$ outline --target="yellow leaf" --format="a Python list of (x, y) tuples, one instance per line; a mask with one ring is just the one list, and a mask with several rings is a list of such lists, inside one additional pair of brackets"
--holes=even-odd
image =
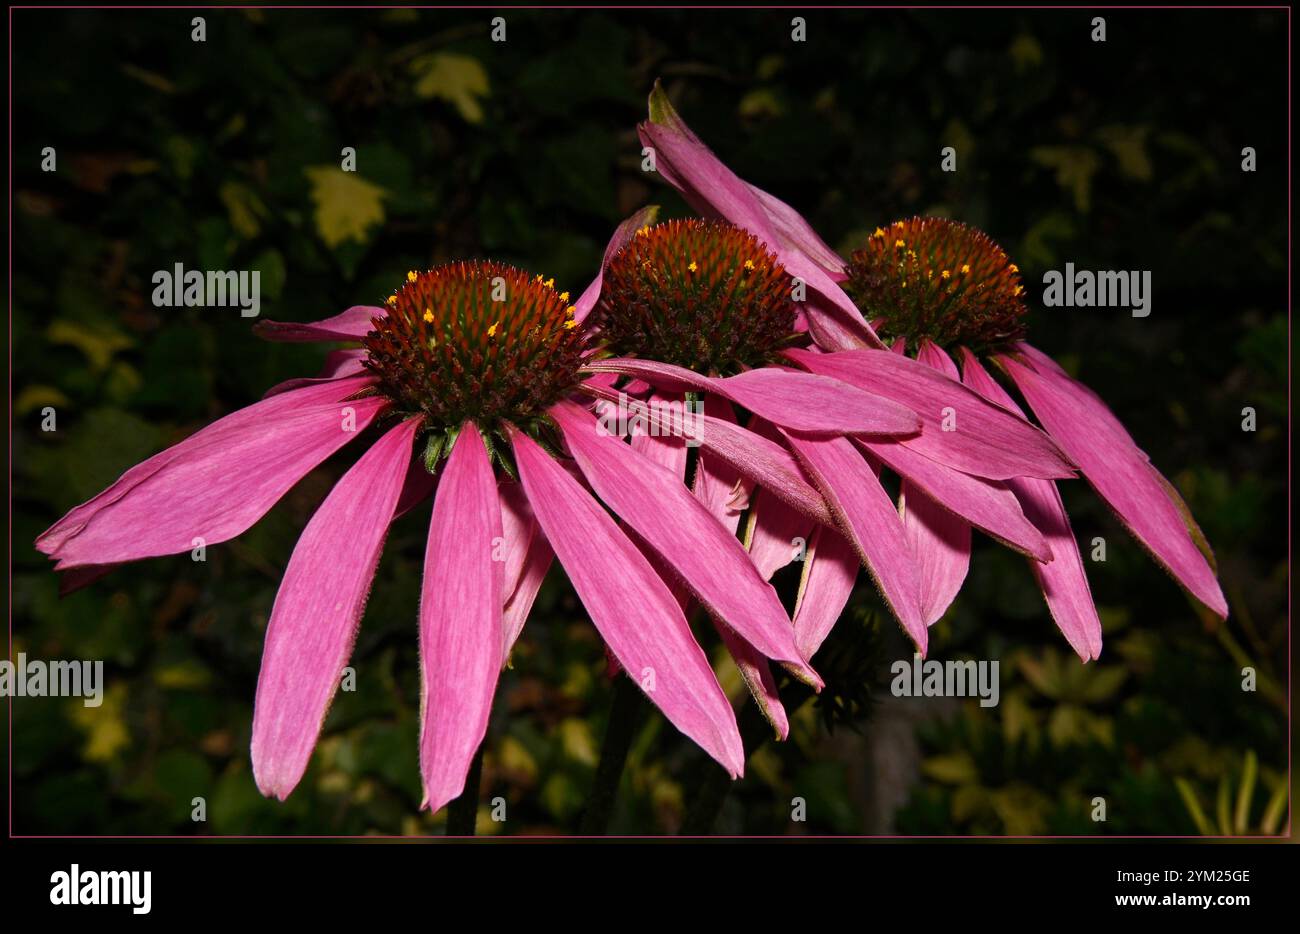
[(489, 95), (489, 81), (487, 73), (478, 60), (472, 57), (453, 53), (439, 52), (421, 56), (412, 61), (410, 69), (416, 80), (414, 90), (417, 96), (424, 99), (437, 98), (452, 104), (467, 122), (476, 124), (482, 121), (484, 114), (479, 100)]
[(382, 199), (388, 195), (385, 190), (351, 173), (329, 165), (308, 167), (304, 169), (311, 185), (310, 195), (315, 206), (315, 220), (318, 232), (327, 245), (333, 248), (350, 239), (364, 243), (368, 229), (383, 222), (385, 215)]
[(124, 717), (124, 710), (127, 694), (125, 685), (119, 684), (111, 687), (104, 693), (101, 704), (97, 707), (85, 707), (83, 700), (78, 700), (73, 708), (72, 718), (76, 724), (88, 737), (84, 753), (86, 760), (103, 762), (111, 760), (118, 751), (129, 744), (130, 738)]
[(17, 415), (24, 416), (45, 406), (51, 406), (58, 408), (70, 405), (70, 401), (58, 388), (42, 385), (32, 385), (22, 389), (14, 402), (14, 410)]
[(1033, 147), (1030, 151), (1031, 160), (1050, 168), (1054, 168), (1058, 185), (1072, 191), (1077, 210), (1081, 213), (1088, 213), (1090, 206), (1091, 180), (1101, 164), (1096, 152), (1089, 147), (1073, 145)]
[(65, 319), (57, 319), (47, 328), (46, 337), (51, 343), (75, 346), (86, 356), (94, 373), (102, 372), (108, 365), (115, 354), (132, 346), (132, 339), (107, 329), (92, 329), (73, 321)]

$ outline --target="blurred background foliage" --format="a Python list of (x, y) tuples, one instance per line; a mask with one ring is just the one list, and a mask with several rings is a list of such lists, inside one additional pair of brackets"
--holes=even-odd
[[(642, 172), (634, 128), (656, 76), (692, 125), (739, 174), (800, 208), (834, 246), (849, 250), (878, 224), (915, 213), (948, 215), (980, 226), (1005, 245), (1034, 284), (1049, 267), (1152, 270), (1153, 314), (1136, 320), (1121, 310), (1032, 310), (1031, 338), (1101, 394), (1182, 492), (1215, 548), (1233, 616), (1223, 625), (1197, 612), (1081, 483), (1062, 485), (1079, 540), (1106, 537), (1107, 560), (1088, 569), (1107, 632), (1102, 660), (1082, 667), (1056, 632), (1021, 559), (978, 541), (967, 588), (932, 637), (934, 657), (1000, 659), (1002, 704), (890, 698), (887, 665), (908, 650), (864, 583), (838, 638), (842, 693), (798, 708), (789, 742), (759, 744), (715, 825), (727, 832), (1082, 833), (1274, 832), (1287, 825), (1287, 384), (1286, 12), (1107, 12), (1107, 42), (1090, 42), (1091, 13), (1077, 12), (806, 12), (808, 42), (791, 42), (790, 15), (774, 12), (509, 12), (505, 44), (490, 42), (487, 11), (206, 11), (206, 43), (191, 42), (191, 12), (17, 11), (13, 12), (13, 652), (105, 660), (110, 687), (102, 707), (30, 699), (13, 705), (13, 830), (22, 833), (433, 833), (446, 818), (418, 811), (415, 609), (428, 506), (396, 523), (354, 652), (358, 690), (338, 695), (309, 775), (286, 804), (263, 800), (252, 783), (246, 750), (263, 632), (280, 574), (304, 522), (354, 455), (346, 452), (301, 482), (256, 528), (196, 563), (184, 555), (125, 568), (67, 599), (31, 542), (42, 529), (140, 460), (322, 361), (319, 346), (260, 343), (235, 309), (153, 308), (150, 275), (171, 267), (260, 270), (265, 318), (311, 320), (384, 297), (408, 268), (485, 254), (545, 273), (573, 291), (589, 282), (613, 224), (650, 200), (685, 214), (678, 198)], [(573, 831), (594, 774), (611, 691), (600, 644), (563, 576), (553, 571), (499, 691), (486, 750), (480, 830), (516, 833)], [(622, 832), (670, 832), (682, 826), (709, 766), (656, 714), (636, 734), (612, 828)], [(957, 148), (959, 172), (939, 171), (942, 146)], [(58, 432), (39, 430), (43, 406), (58, 410)], [(509, 802), (505, 824), (488, 819), (494, 796)], [(44, 146), (57, 149), (57, 173), (39, 171)], [(1241, 171), (1242, 146), (1258, 151), (1258, 172)], [(726, 686), (743, 695), (738, 673), (719, 658)], [(1242, 407), (1257, 409), (1258, 431), (1242, 432)], [(207, 799), (207, 823), (191, 821), (193, 798)], [(346, 146), (357, 150), (356, 174), (339, 170)], [(792, 798), (805, 799), (807, 821), (790, 822)], [(1244, 666), (1258, 671), (1258, 691), (1242, 691)], [(1091, 819), (1096, 796), (1106, 798), (1106, 822)]]

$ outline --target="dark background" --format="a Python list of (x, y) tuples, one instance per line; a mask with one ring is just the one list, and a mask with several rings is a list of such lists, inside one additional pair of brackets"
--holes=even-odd
[[(354, 654), (359, 690), (337, 698), (309, 774), (287, 804), (261, 799), (251, 780), (247, 747), (264, 624), (296, 534), (355, 453), (345, 452), (302, 482), (254, 529), (194, 564), (187, 554), (129, 567), (66, 599), (32, 542), (39, 531), (132, 465), (291, 376), (314, 374), (323, 348), (259, 342), (235, 309), (155, 309), (149, 276), (158, 268), (261, 269), (264, 318), (312, 320), (385, 297), (408, 268), (485, 255), (545, 273), (576, 294), (590, 279), (613, 224), (649, 200), (684, 214), (675, 194), (642, 173), (634, 128), (657, 76), (686, 120), (740, 176), (790, 201), (841, 251), (896, 217), (940, 213), (980, 226), (1008, 249), (1031, 285), (1030, 338), (1103, 396), (1186, 499), (1214, 547), (1233, 616), (1223, 625), (1197, 611), (1080, 482), (1062, 485), (1079, 540), (1108, 539), (1108, 561), (1088, 567), (1107, 636), (1101, 661), (1083, 667), (1057, 633), (1022, 561), (979, 537), (966, 590), (932, 636), (932, 656), (1000, 659), (1002, 704), (891, 699), (886, 665), (906, 650), (864, 579), (836, 644), (843, 671), (868, 672), (878, 704), (856, 705), (827, 732), (824, 703), (800, 708), (788, 743), (761, 745), (724, 804), (716, 828), (727, 832), (1080, 833), (1274, 832), (1287, 826), (1287, 520), (1288, 370), (1287, 11), (1106, 12), (1107, 42), (1090, 41), (1092, 14), (1079, 11), (806, 12), (807, 42), (791, 42), (790, 12), (507, 12), (507, 43), (489, 42), (490, 12), (378, 11), (17, 12), (13, 13), (12, 545), (14, 657), (104, 659), (110, 688), (104, 706), (89, 711), (73, 698), (13, 704), (13, 831), (20, 833), (431, 833), (444, 819), (418, 812), (416, 606), (428, 505), (395, 525)], [(553, 569), (498, 694), (485, 757), (483, 832), (573, 831), (591, 782), (610, 697), (600, 645), (563, 575)], [(657, 714), (636, 736), (613, 829), (668, 833), (680, 827), (708, 766)], [(1149, 319), (1117, 309), (1042, 309), (1041, 273), (1070, 261), (1082, 269), (1150, 269), (1155, 293)], [(499, 794), (509, 801), (505, 825), (486, 820), (486, 801)], [(358, 149), (358, 173), (337, 173), (342, 146)], [(939, 171), (941, 147), (958, 148), (958, 173)], [(40, 431), (42, 406), (58, 410), (58, 432)], [(57, 149), (57, 173), (39, 171), (43, 146)], [(194, 796), (208, 800), (208, 823), (189, 820)], [(191, 17), (206, 16), (207, 42), (191, 42)], [(1259, 691), (1240, 690), (1245, 665), (1258, 669)], [(793, 797), (807, 800), (808, 821), (790, 823)], [(1241, 171), (1242, 147), (1258, 151), (1258, 172)], [(1257, 410), (1258, 431), (1242, 432), (1242, 407)], [(1093, 797), (1106, 798), (1107, 821), (1092, 821)], [(720, 663), (724, 684), (742, 693), (734, 668)]]

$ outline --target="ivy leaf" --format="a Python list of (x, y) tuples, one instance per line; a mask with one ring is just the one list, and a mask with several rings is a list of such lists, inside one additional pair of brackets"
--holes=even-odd
[(332, 250), (348, 240), (364, 243), (370, 228), (383, 222), (385, 215), (383, 200), (388, 194), (386, 190), (370, 183), (353, 173), (346, 172), (334, 166), (308, 166), (304, 169), (311, 186), (310, 196), (315, 206), (315, 224), (322, 239)]
[(479, 100), (489, 95), (489, 81), (487, 73), (479, 61), (472, 57), (453, 53), (439, 52), (417, 57), (409, 66), (416, 81), (414, 90), (417, 97), (425, 99), (441, 99), (453, 105), (464, 120), (472, 124), (479, 124), (485, 115)]

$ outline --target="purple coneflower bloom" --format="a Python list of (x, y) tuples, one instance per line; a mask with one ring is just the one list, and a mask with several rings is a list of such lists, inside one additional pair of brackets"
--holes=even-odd
[[(972, 395), (1023, 421), (1023, 413), (980, 363), (991, 361), (1011, 378), (1046, 431), (1143, 546), (1201, 604), (1226, 619), (1227, 606), (1217, 582), (1209, 547), (1180, 497), (1101, 400), (1048, 357), (1022, 340), (1025, 305), (1017, 267), (986, 236), (964, 225), (937, 219), (902, 221), (878, 232), (846, 262), (827, 246), (792, 207), (738, 178), (694, 135), (657, 85), (650, 99), (650, 119), (638, 127), (643, 143), (655, 150), (656, 169), (700, 214), (727, 219), (766, 241), (784, 266), (807, 283), (810, 296), (803, 315), (816, 347), (785, 350), (784, 358), (807, 369), (908, 403), (929, 426), (936, 413), (915, 390), (925, 381), (918, 369), (963, 382), (971, 396), (939, 392), (930, 396), (952, 414), (954, 435), (984, 435), (985, 427), (970, 416)], [(933, 450), (918, 452), (945, 464), (944, 480), (959, 481), (966, 492), (1013, 498), (1046, 544), (1052, 560), (1030, 562), (1056, 623), (1083, 661), (1099, 656), (1102, 633), (1075, 540), (1054, 481), (1069, 473), (1023, 467), (1003, 458), (1018, 451), (985, 435), (997, 450), (984, 464), (939, 458)], [(940, 618), (966, 578), (972, 524), (1035, 557), (1042, 557), (1001, 529), (983, 523), (909, 465), (934, 469), (909, 453), (901, 464), (889, 459), (917, 444), (904, 441), (886, 445), (859, 444), (873, 469), (852, 468), (879, 501), (872, 471), (882, 463), (904, 478), (900, 509), (906, 540), (918, 562), (921, 611), (927, 625)], [(825, 449), (838, 442), (849, 465), (845, 443), (820, 438), (815, 445)], [(960, 373), (949, 352), (961, 356)], [(816, 566), (805, 572), (816, 580)]]
[[(459, 794), (486, 729), (495, 685), (553, 557), (558, 557), (613, 657), (673, 723), (735, 776), (742, 774), (744, 755), (733, 712), (683, 614), (683, 594), (697, 600), (717, 622), (731, 650), (756, 663), (772, 659), (818, 689), (822, 684), (797, 646), (788, 615), (735, 536), (710, 513), (741, 477), (813, 515), (826, 508), (775, 444), (719, 417), (708, 419), (697, 440), (710, 459), (698, 482), (713, 491), (699, 498), (647, 453), (656, 448), (602, 431), (590, 403), (612, 396), (610, 368), (594, 364), (593, 329), (582, 324), (600, 294), (599, 279), (574, 304), (549, 281), (494, 262), (460, 262), (409, 275), (384, 307), (358, 306), (315, 324), (263, 322), (256, 329), (269, 340), (359, 342), (359, 348), (332, 352), (320, 377), (283, 382), (258, 403), (239, 410), (128, 471), (107, 490), (73, 510), (36, 540), (71, 585), (82, 586), (119, 564), (227, 541), (248, 529), (302, 477), (368, 427), (379, 436), (325, 498), (296, 545), (272, 609), (257, 691), (252, 740), (254, 775), (262, 793), (284, 799), (302, 778), (346, 664), (390, 523), (432, 493), (434, 498), (419, 614), (422, 685), (420, 759), (426, 805), (436, 810)], [(708, 379), (709, 392), (758, 415), (769, 425), (815, 437), (837, 431), (915, 430), (917, 417), (896, 404), (883, 426), (875, 398), (859, 389), (814, 374), (769, 368)], [(643, 225), (637, 216), (619, 229), (607, 255), (612, 256)]]

